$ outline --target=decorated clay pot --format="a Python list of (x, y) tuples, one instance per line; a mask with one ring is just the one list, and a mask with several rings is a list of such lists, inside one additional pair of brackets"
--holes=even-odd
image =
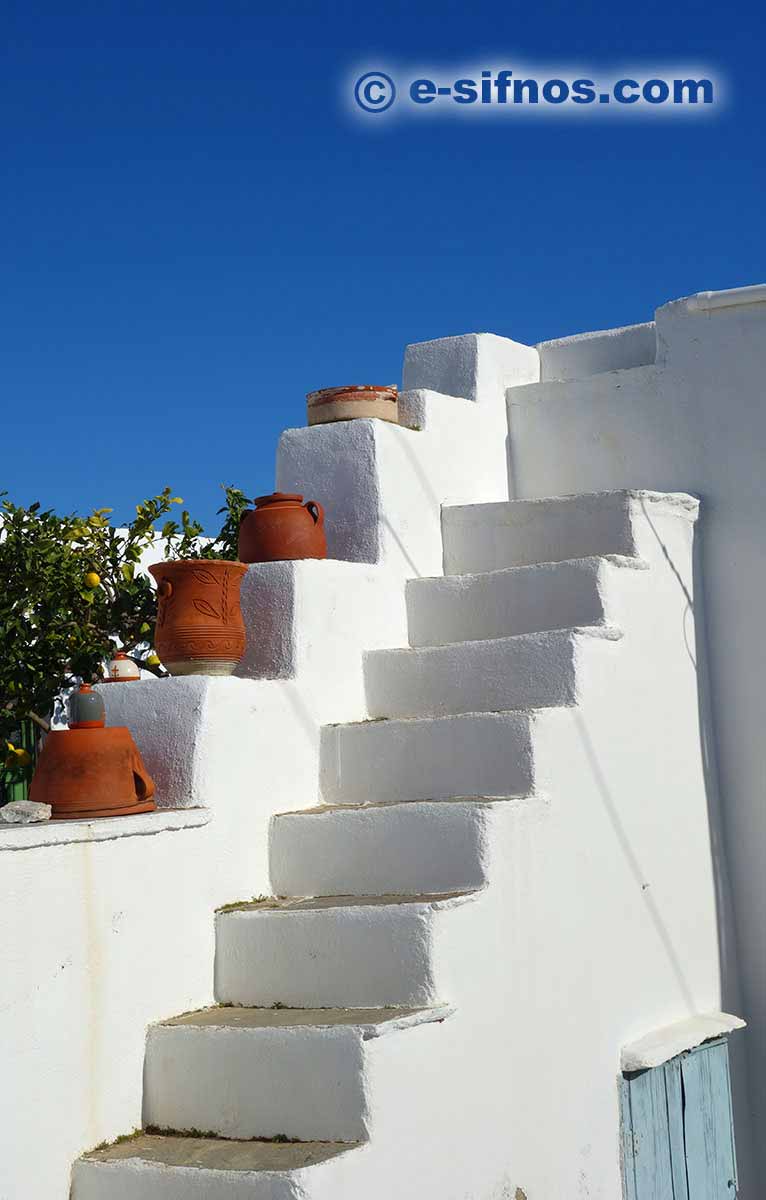
[(396, 386), (350, 385), (350, 386), (327, 388), (307, 394), (308, 425), (312, 426), (317, 424), (361, 418), (377, 418), (398, 424), (398, 391)]
[(29, 800), (51, 805), (53, 819), (84, 819), (132, 814), (154, 810), (154, 783), (148, 774), (127, 727), (106, 728), (83, 728), (49, 732), (46, 736), (30, 787)]
[(243, 563), (255, 563), (312, 558), (323, 559), (328, 555), (324, 527), (324, 510), (318, 502), (311, 500), (304, 503), (302, 495), (276, 492), (270, 495), (254, 499), (255, 509), (244, 514), (240, 527), (238, 552)]
[(103, 728), (105, 724), (105, 708), (103, 698), (87, 684), (83, 684), (78, 691), (72, 694), (69, 699), (69, 729)]
[(117, 651), (107, 666), (107, 678), (102, 682), (118, 682), (137, 681), (141, 679), (140, 668), (123, 652)]
[(156, 581), (159, 604), (154, 643), (156, 652), (171, 675), (203, 674), (208, 675), (230, 675), (244, 653), (246, 641), (245, 629), (240, 606), (240, 586), (246, 568), (242, 563), (224, 560), (186, 560), (160, 563), (148, 568)]

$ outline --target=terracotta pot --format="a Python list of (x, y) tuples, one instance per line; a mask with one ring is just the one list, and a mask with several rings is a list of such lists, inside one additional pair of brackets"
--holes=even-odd
[(244, 515), (240, 527), (238, 552), (243, 563), (254, 563), (312, 558), (323, 559), (328, 556), (324, 526), (324, 509), (318, 502), (311, 500), (304, 503), (302, 495), (276, 492), (268, 496), (259, 497), (254, 500), (255, 508)]
[(52, 805), (52, 818), (67, 819), (116, 816), (150, 811), (154, 809), (154, 784), (147, 772), (127, 727), (90, 728), (51, 732), (46, 736), (30, 788), (29, 800)]
[(307, 394), (308, 426), (324, 423), (360, 418), (375, 418), (398, 423), (398, 390), (396, 386), (354, 385), (350, 386), (329, 388)]
[(70, 696), (68, 705), (69, 711), (69, 729), (96, 728), (103, 728), (105, 724), (105, 707), (103, 698), (88, 685), (84, 684)]
[(246, 641), (245, 629), (240, 606), (240, 586), (246, 568), (242, 563), (223, 560), (187, 560), (159, 563), (148, 568), (157, 582), (159, 605), (155, 634), (155, 650), (171, 675), (205, 674), (210, 675), (230, 675), (244, 653)]

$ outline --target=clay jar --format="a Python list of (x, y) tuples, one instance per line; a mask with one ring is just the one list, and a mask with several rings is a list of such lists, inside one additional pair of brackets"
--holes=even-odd
[(171, 675), (231, 675), (244, 652), (246, 641), (245, 629), (240, 606), (240, 586), (246, 568), (242, 563), (224, 560), (185, 560), (160, 563), (148, 568), (156, 581), (159, 604), (154, 643), (157, 654)]
[(349, 385), (348, 386), (328, 388), (307, 394), (307, 413), (309, 426), (326, 423), (362, 418), (375, 418), (395, 423), (399, 421), (398, 402), (398, 391), (397, 386)]
[(324, 526), (324, 510), (318, 502), (311, 500), (304, 504), (302, 495), (277, 492), (267, 496), (258, 497), (253, 502), (256, 508), (243, 515), (239, 535), (239, 556), (243, 563), (256, 563), (313, 558), (322, 560), (328, 556)]
[(46, 736), (30, 787), (29, 800), (51, 805), (53, 819), (83, 819), (124, 815), (152, 811), (155, 807), (153, 799), (154, 784), (146, 769), (127, 727), (83, 728), (51, 732)]

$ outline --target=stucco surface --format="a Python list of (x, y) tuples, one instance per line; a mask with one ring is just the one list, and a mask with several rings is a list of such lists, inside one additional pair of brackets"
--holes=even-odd
[[(529, 497), (622, 487), (682, 488), (703, 498), (704, 514), (696, 556), (696, 642), (689, 650), (697, 657), (712, 828), (719, 874), (719, 923), (725, 1007), (747, 1018), (748, 1030), (734, 1047), (739, 1152), (743, 1171), (742, 1195), (758, 1195), (747, 1175), (749, 1119), (756, 1130), (766, 1122), (766, 871), (766, 819), (761, 798), (765, 771), (763, 744), (763, 680), (766, 673), (766, 642), (758, 635), (766, 576), (763, 533), (766, 487), (762, 449), (766, 441), (766, 410), (762, 401), (766, 362), (766, 288), (759, 286), (696, 296), (668, 304), (656, 311), (657, 363), (577, 380), (512, 388), (508, 393), (512, 496)], [(766, 1175), (766, 1147), (758, 1141), (755, 1179)], [(748, 1061), (748, 1093), (744, 1093), (744, 1056)], [(733, 897), (737, 949), (728, 898)]]
[[(9, 1092), (2, 1119), (12, 1151), (0, 1165), (0, 1193), (66, 1200), (71, 1162), (84, 1150), (146, 1122), (185, 1133), (195, 1128), (240, 1137), (294, 1136), (323, 1141), (306, 1159), (233, 1146), (229, 1161), (202, 1139), (136, 1142), (75, 1165), (73, 1200), (424, 1200), (507, 1200), (515, 1195), (615, 1200), (620, 1191), (617, 1085), (622, 1049), (655, 1030), (722, 1009), (729, 978), (717, 827), (707, 819), (711, 787), (702, 605), (693, 566), (696, 499), (647, 492), (666, 485), (636, 468), (618, 493), (536, 500), (583, 490), (585, 443), (600, 456), (593, 429), (579, 440), (563, 409), (540, 425), (547, 402), (579, 388), (577, 381), (539, 384), (539, 352), (493, 335), (468, 335), (407, 350), (404, 407), (415, 429), (362, 420), (287, 432), (278, 450), (277, 485), (326, 503), (332, 560), (251, 568), (245, 585), (249, 646), (240, 677), (154, 680), (105, 688), (109, 720), (129, 725), (156, 783), (162, 809), (209, 812), (205, 826), (85, 844), (40, 846), (0, 857), (16, 904), (4, 908), (13, 984), (9, 1011), (22, 1014), (8, 1060), (22, 1086)], [(633, 379), (639, 403), (628, 419), (639, 429), (642, 388), (656, 398), (660, 377), (677, 354), (670, 315), (657, 317), (661, 361), (591, 377), (582, 417), (616, 379)], [(281, 1007), (308, 1009), (426, 1009), (381, 1020), (244, 1018), (240, 1006)], [(42, 1118), (51, 1129), (43, 1157), (30, 1139)], [(576, 486), (551, 485), (572, 457)], [(406, 578), (420, 615), (407, 626)], [(507, 503), (508, 463), (513, 489), (535, 503)], [(236, 904), (284, 890), (286, 899)], [(504, 391), (511, 384), (510, 449)], [(438, 586), (443, 562), (456, 576)], [(336, 1142), (364, 1143), (337, 1155)]]

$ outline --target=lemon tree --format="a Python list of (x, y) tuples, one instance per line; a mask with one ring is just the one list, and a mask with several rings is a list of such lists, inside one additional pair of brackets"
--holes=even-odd
[(29, 779), (33, 768), (35, 728), (46, 728), (59, 695), (79, 682), (101, 679), (103, 663), (118, 643), (141, 667), (159, 676), (165, 673), (151, 645), (156, 614), (156, 597), (151, 579), (139, 568), (143, 557), (153, 548), (157, 558), (235, 558), (239, 520), (248, 502), (241, 490), (226, 486), (225, 521), (217, 537), (202, 540), (203, 528), (183, 509), (176, 518), (181, 500), (168, 489), (136, 506), (136, 516), (126, 528), (115, 528), (110, 521), (111, 509), (100, 507), (86, 516), (60, 515), (37, 504), (26, 507), (15, 505), (0, 492), (0, 648), (0, 786), (0, 804), (8, 797), (8, 784)]

